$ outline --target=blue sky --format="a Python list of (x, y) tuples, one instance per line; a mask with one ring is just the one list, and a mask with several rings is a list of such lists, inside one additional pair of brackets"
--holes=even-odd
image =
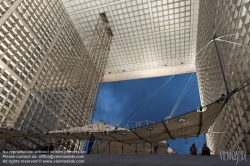
[[(93, 123), (98, 122), (102, 119), (106, 123), (109, 121), (112, 125), (116, 125), (117, 120), (120, 127), (124, 127), (126, 123), (120, 124), (144, 102), (147, 97), (151, 96), (155, 92), (165, 83), (167, 84), (160, 90), (134, 113), (128, 120), (128, 123), (130, 127), (136, 126), (134, 121), (144, 121), (146, 120), (154, 122), (159, 122), (167, 116), (169, 116), (174, 106), (184, 90), (185, 86), (190, 85), (186, 92), (172, 117), (197, 109), (198, 106), (200, 106), (200, 99), (197, 80), (197, 77), (195, 73), (190, 73), (188, 74), (184, 74), (176, 75), (173, 77), (169, 76), (152, 78), (133, 80), (115, 82), (103, 83), (101, 86), (100, 94), (99, 94), (95, 116), (94, 115)], [(182, 139), (173, 140), (169, 140), (168, 143), (170, 146), (180, 154), (189, 154), (189, 148), (192, 143), (196, 143), (197, 147), (200, 149), (205, 140), (203, 134), (198, 138), (190, 138), (186, 140)], [(188, 85), (189, 79), (190, 81)]]

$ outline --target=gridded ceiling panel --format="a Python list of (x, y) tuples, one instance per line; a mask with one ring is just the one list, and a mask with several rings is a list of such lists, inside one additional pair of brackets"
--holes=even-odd
[(199, 0), (116, 0), (97, 0), (93, 1), (87, 0), (62, 0), (69, 14), (86, 45), (88, 45), (91, 40), (94, 30), (94, 26), (99, 14), (105, 12), (114, 35), (113, 38), (108, 60), (106, 67), (105, 74), (109, 74), (120, 73), (126, 71), (134, 71), (147, 69), (160, 68), (166, 66), (174, 66), (184, 64), (193, 64), (196, 48), (196, 43), (198, 16)]

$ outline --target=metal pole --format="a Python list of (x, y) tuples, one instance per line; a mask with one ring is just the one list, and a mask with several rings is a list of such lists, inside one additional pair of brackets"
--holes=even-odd
[(227, 94), (230, 94), (226, 79), (224, 71), (221, 60), (217, 46), (215, 38), (216, 40), (217, 36), (215, 35), (214, 34), (213, 39), (215, 46), (218, 58), (221, 70), (223, 78), (223, 79), (225, 86)]

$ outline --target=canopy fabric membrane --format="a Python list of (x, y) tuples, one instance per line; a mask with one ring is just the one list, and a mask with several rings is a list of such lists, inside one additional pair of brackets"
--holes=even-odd
[(170, 119), (164, 120), (160, 122), (131, 129), (118, 128), (102, 123), (91, 124), (81, 127), (75, 127), (68, 130), (57, 130), (44, 133), (35, 133), (6, 128), (0, 128), (0, 139), (4, 138), (25, 137), (39, 137), (52, 138), (75, 139), (80, 139), (85, 140), (89, 139), (91, 132), (97, 140), (103, 140), (113, 142), (122, 142), (130, 144), (137, 143), (153, 143), (158, 142), (162, 140), (166, 140), (180, 138), (196, 137), (206, 132), (212, 124), (224, 106), (224, 104), (220, 102), (215, 102), (203, 107), (203, 111), (198, 111), (196, 110)]

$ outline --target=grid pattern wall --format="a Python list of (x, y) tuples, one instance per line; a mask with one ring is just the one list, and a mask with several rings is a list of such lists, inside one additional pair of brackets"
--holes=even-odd
[[(203, 106), (218, 99), (222, 94), (226, 94), (225, 86), (223, 81), (218, 59), (215, 48), (214, 41), (207, 45), (206, 45), (212, 38), (214, 34), (221, 36), (221, 39), (228, 41), (246, 45), (249, 45), (249, 23), (250, 19), (249, 10), (250, 1), (232, 0), (223, 0), (219, 1), (213, 0), (203, 0), (205, 1), (200, 1), (197, 46), (197, 52), (204, 48), (196, 57), (196, 64), (199, 88)], [(227, 132), (227, 134), (223, 133), (217, 134), (208, 133), (207, 136), (208, 142), (211, 149), (214, 153), (219, 153), (223, 150), (234, 150), (238, 147), (242, 150), (250, 150), (250, 95), (249, 97), (250, 87), (247, 87), (236, 93), (226, 105), (208, 132)], [(229, 90), (233, 90), (239, 86), (250, 77), (250, 55), (249, 48), (244, 46), (234, 44), (223, 41), (217, 40), (218, 49), (221, 57)]]
[[(61, 1), (38, 0), (34, 1), (24, 0), (18, 0), (14, 1), (4, 0), (0, 4), (0, 36), (1, 40), (0, 45), (0, 65), (1, 69), (0, 76), (0, 116), (1, 126), (11, 125), (17, 129), (23, 130), (27, 130), (33, 133), (45, 132), (53, 130), (85, 125), (89, 121), (94, 105), (95, 96), (98, 90), (98, 86), (104, 73), (104, 70), (111, 42), (112, 34), (107, 21), (103, 16), (96, 15), (99, 17), (92, 39), (93, 47), (87, 48), (69, 17)], [(65, 148), (71, 150), (80, 150), (83, 143), (79, 140), (54, 140), (47, 138), (37, 138), (22, 138), (10, 140), (1, 140), (0, 147), (8, 150), (29, 149), (38, 149), (46, 143), (51, 142), (56, 142), (61, 144), (60, 148)]]
[(94, 23), (97, 18), (97, 13), (101, 13), (105, 12), (109, 21), (114, 36), (107, 64), (107, 68), (105, 70), (105, 74), (121, 73), (122, 72), (156, 68), (185, 64), (193, 64), (196, 47), (196, 39), (198, 19), (199, 0), (116, 0), (100, 0), (90, 1), (68, 0), (62, 0), (67, 10), (82, 38), (87, 45), (89, 45), (94, 32)]

